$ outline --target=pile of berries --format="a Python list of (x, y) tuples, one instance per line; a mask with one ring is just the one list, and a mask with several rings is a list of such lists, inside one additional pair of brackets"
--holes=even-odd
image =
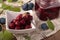
[(9, 25), (9, 28), (12, 29), (18, 29), (16, 30), (23, 29), (27, 29), (31, 28), (31, 23), (33, 19), (33, 17), (29, 14), (31, 13), (27, 12), (23, 14), (19, 14), (15, 19), (13, 19)]
[(37, 15), (39, 18), (40, 19), (46, 21), (47, 19), (51, 19), (49, 20), (53, 19), (58, 18), (59, 14), (59, 7), (54, 8), (44, 9), (39, 8), (41, 9), (37, 10), (39, 11), (37, 14)]

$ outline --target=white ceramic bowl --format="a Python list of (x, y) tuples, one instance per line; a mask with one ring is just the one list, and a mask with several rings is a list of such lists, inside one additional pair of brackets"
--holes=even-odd
[[(36, 29), (33, 23), (31, 23), (32, 28), (28, 29), (17, 30), (15, 29), (9, 29), (9, 27), (8, 26), (11, 21), (17, 17), (15, 16), (18, 16), (20, 14), (25, 12), (26, 11), (18, 12), (6, 11), (6, 29), (13, 33), (17, 34), (20, 33), (29, 33), (35, 30)], [(27, 11), (31, 13), (33, 12), (31, 11)]]

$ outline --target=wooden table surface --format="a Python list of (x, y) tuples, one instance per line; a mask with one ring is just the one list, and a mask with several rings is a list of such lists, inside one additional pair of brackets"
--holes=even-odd
[(60, 31), (58, 31), (58, 32), (51, 36), (47, 38), (41, 40), (60, 40)]

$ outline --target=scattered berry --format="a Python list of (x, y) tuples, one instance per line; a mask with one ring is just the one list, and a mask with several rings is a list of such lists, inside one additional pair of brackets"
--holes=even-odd
[(48, 27), (46, 23), (42, 23), (44, 24), (41, 24), (41, 28), (44, 30), (47, 30), (48, 28)]
[(27, 3), (23, 5), (22, 8), (23, 10), (27, 11), (28, 10), (32, 10), (34, 6), (34, 4), (32, 3)]
[(6, 21), (5, 18), (0, 18), (0, 24), (5, 24)]
[(23, 10), (27, 11), (28, 9), (28, 3), (27, 3), (23, 5), (22, 8)]
[(28, 10), (32, 10), (34, 6), (34, 4), (33, 3), (29, 3), (28, 8)]

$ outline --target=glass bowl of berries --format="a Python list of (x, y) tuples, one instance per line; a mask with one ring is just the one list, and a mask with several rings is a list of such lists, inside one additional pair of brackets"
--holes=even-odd
[(34, 19), (33, 21), (33, 17), (34, 16), (30, 15), (30, 11), (28, 12), (17, 12), (7, 11), (6, 14), (6, 29), (12, 32), (13, 33), (17, 33), (15, 34), (22, 33), (28, 33), (34, 31), (36, 29), (34, 24), (33, 23)]

